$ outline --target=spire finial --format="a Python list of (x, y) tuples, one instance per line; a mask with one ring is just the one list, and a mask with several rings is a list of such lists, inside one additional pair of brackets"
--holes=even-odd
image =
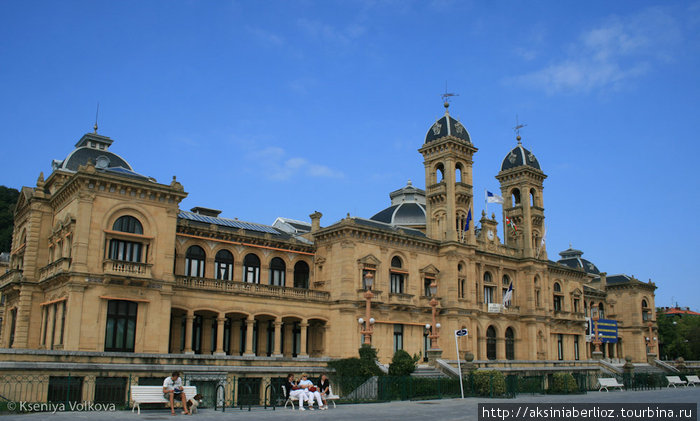
[(516, 134), (516, 139), (519, 145), (521, 144), (521, 142), (520, 129), (526, 126), (526, 124), (520, 124), (518, 119), (518, 115), (516, 113), (516, 126), (513, 128)]
[(96, 118), (94, 126), (94, 133), (97, 134), (98, 126), (99, 107), (99, 102), (97, 103)]
[(459, 94), (451, 93), (448, 92), (447, 87), (447, 81), (445, 84), (445, 93), (441, 95), (441, 97), (444, 101), (443, 105), (445, 108), (445, 113), (449, 115), (449, 109), (448, 111), (449, 105), (449, 100), (450, 98), (455, 96), (459, 96)]

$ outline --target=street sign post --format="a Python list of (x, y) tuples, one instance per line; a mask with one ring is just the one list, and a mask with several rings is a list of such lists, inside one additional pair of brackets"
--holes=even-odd
[(461, 398), (464, 399), (463, 385), (463, 381), (462, 377), (460, 357), (459, 351), (458, 340), (461, 337), (467, 336), (468, 332), (466, 328), (463, 329), (455, 330), (455, 339), (457, 355), (458, 368), (459, 372), (460, 386), (461, 394)]

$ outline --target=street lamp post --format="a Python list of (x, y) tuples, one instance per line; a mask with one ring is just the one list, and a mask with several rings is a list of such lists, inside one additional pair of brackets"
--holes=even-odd
[(365, 290), (364, 297), (366, 301), (365, 318), (364, 320), (361, 318), (358, 320), (361, 325), (364, 321), (364, 329), (360, 333), (364, 335), (364, 345), (371, 345), (371, 336), (373, 332), (372, 324), (374, 323), (374, 319), (370, 317), (371, 305), (371, 300), (373, 297), (373, 293), (371, 292), (372, 284), (373, 286), (374, 274), (370, 271), (366, 271), (364, 275), (364, 282)]
[(432, 309), (432, 326), (431, 333), (429, 336), (431, 343), (431, 349), (438, 349), (437, 341), (439, 336), (438, 330), (440, 326), (436, 321), (436, 307), (438, 303), (436, 298), (437, 288), (437, 284), (434, 278), (429, 286), (432, 299), (431, 297), (430, 305)]
[(602, 358), (602, 352), (600, 347), (602, 343), (600, 339), (598, 326), (599, 316), (597, 309), (592, 309), (592, 319), (594, 323), (594, 340), (591, 342), (594, 344), (595, 348), (593, 353), (593, 357), (598, 359)]
[(647, 351), (648, 354), (655, 354), (655, 349), (654, 344), (657, 340), (657, 338), (653, 336), (653, 331), (652, 329), (653, 325), (652, 321), (648, 321), (648, 337), (645, 338), (647, 343), (648, 350)]

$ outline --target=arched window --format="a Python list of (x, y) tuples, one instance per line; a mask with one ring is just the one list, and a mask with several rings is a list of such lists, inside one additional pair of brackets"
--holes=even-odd
[(605, 318), (604, 307), (603, 303), (599, 303), (598, 309), (599, 311), (599, 318)]
[(185, 276), (200, 277), (204, 277), (205, 273), (205, 266), (206, 254), (204, 250), (199, 246), (193, 245), (188, 248), (186, 254)]
[(441, 163), (440, 163), (436, 166), (435, 171), (436, 169), (436, 183), (439, 183), (443, 181), (444, 179), (444, 165)]
[(555, 282), (553, 286), (554, 293), (553, 298), (554, 311), (562, 311), (563, 296), (561, 293), (561, 287), (559, 283)]
[(402, 261), (400, 257), (394, 256), (391, 261), (390, 278), (390, 293), (398, 293), (403, 294), (405, 291), (405, 274), (401, 271), (402, 267)]
[(646, 300), (647, 299), (643, 299), (641, 303), (642, 311), (642, 320), (645, 322), (649, 320), (649, 311), (648, 304)]
[(484, 274), (483, 279), (485, 284), (483, 290), (484, 288), (484, 303), (488, 304), (495, 302), (494, 291), (495, 293), (495, 287), (492, 285), (485, 285), (492, 283), (492, 276), (490, 272), (486, 271)]
[[(109, 242), (108, 258), (112, 260), (141, 263), (144, 246), (142, 242), (124, 238), (111, 238)], [(117, 219), (113, 225), (112, 230), (114, 231), (142, 235), (143, 231), (142, 224), (132, 216), (126, 215)]]
[(260, 260), (257, 255), (251, 253), (245, 256), (244, 261), (243, 274), (243, 278), (244, 282), (259, 284)]
[(493, 282), (492, 281), (492, 277), (491, 273), (487, 271), (487, 272), (484, 273), (484, 282), (489, 283)]
[(283, 260), (279, 257), (275, 257), (270, 261), (269, 280), (269, 284), (279, 286), (285, 286), (285, 276), (286, 266)]
[(300, 288), (309, 289), (309, 267), (307, 263), (303, 261), (300, 261), (295, 264), (294, 269), (294, 288)]
[(536, 193), (535, 189), (530, 189), (530, 206), (536, 206)]
[(487, 359), (492, 360), (496, 360), (496, 332), (494, 326), (488, 326), (486, 334), (487, 338)]
[(455, 182), (457, 183), (461, 183), (462, 181), (463, 172), (462, 165), (459, 163), (457, 163), (455, 169)]
[(514, 341), (514, 333), (512, 327), (507, 327), (505, 334), (506, 360), (515, 360)]
[(521, 197), (520, 190), (516, 188), (512, 190), (513, 207), (518, 205), (521, 204)]
[(457, 266), (458, 272), (458, 298), (462, 298), (462, 299), (466, 297), (466, 275), (464, 272), (464, 264), (460, 262)]
[(230, 251), (221, 249), (215, 256), (215, 278), (223, 280), (232, 280), (233, 266), (234, 261), (232, 253)]
[(113, 225), (113, 231), (125, 232), (135, 234), (143, 234), (143, 229), (142, 225), (139, 220), (132, 216), (126, 215), (117, 219)]

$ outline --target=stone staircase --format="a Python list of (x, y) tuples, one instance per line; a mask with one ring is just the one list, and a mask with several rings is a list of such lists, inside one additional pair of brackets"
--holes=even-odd
[(417, 365), (415, 371), (410, 375), (413, 377), (424, 377), (435, 378), (440, 377), (445, 378), (449, 377), (443, 373), (432, 366), (428, 365)]
[(668, 375), (669, 373), (665, 370), (657, 366), (652, 365), (644, 363), (634, 363), (634, 373), (646, 373), (659, 374)]

